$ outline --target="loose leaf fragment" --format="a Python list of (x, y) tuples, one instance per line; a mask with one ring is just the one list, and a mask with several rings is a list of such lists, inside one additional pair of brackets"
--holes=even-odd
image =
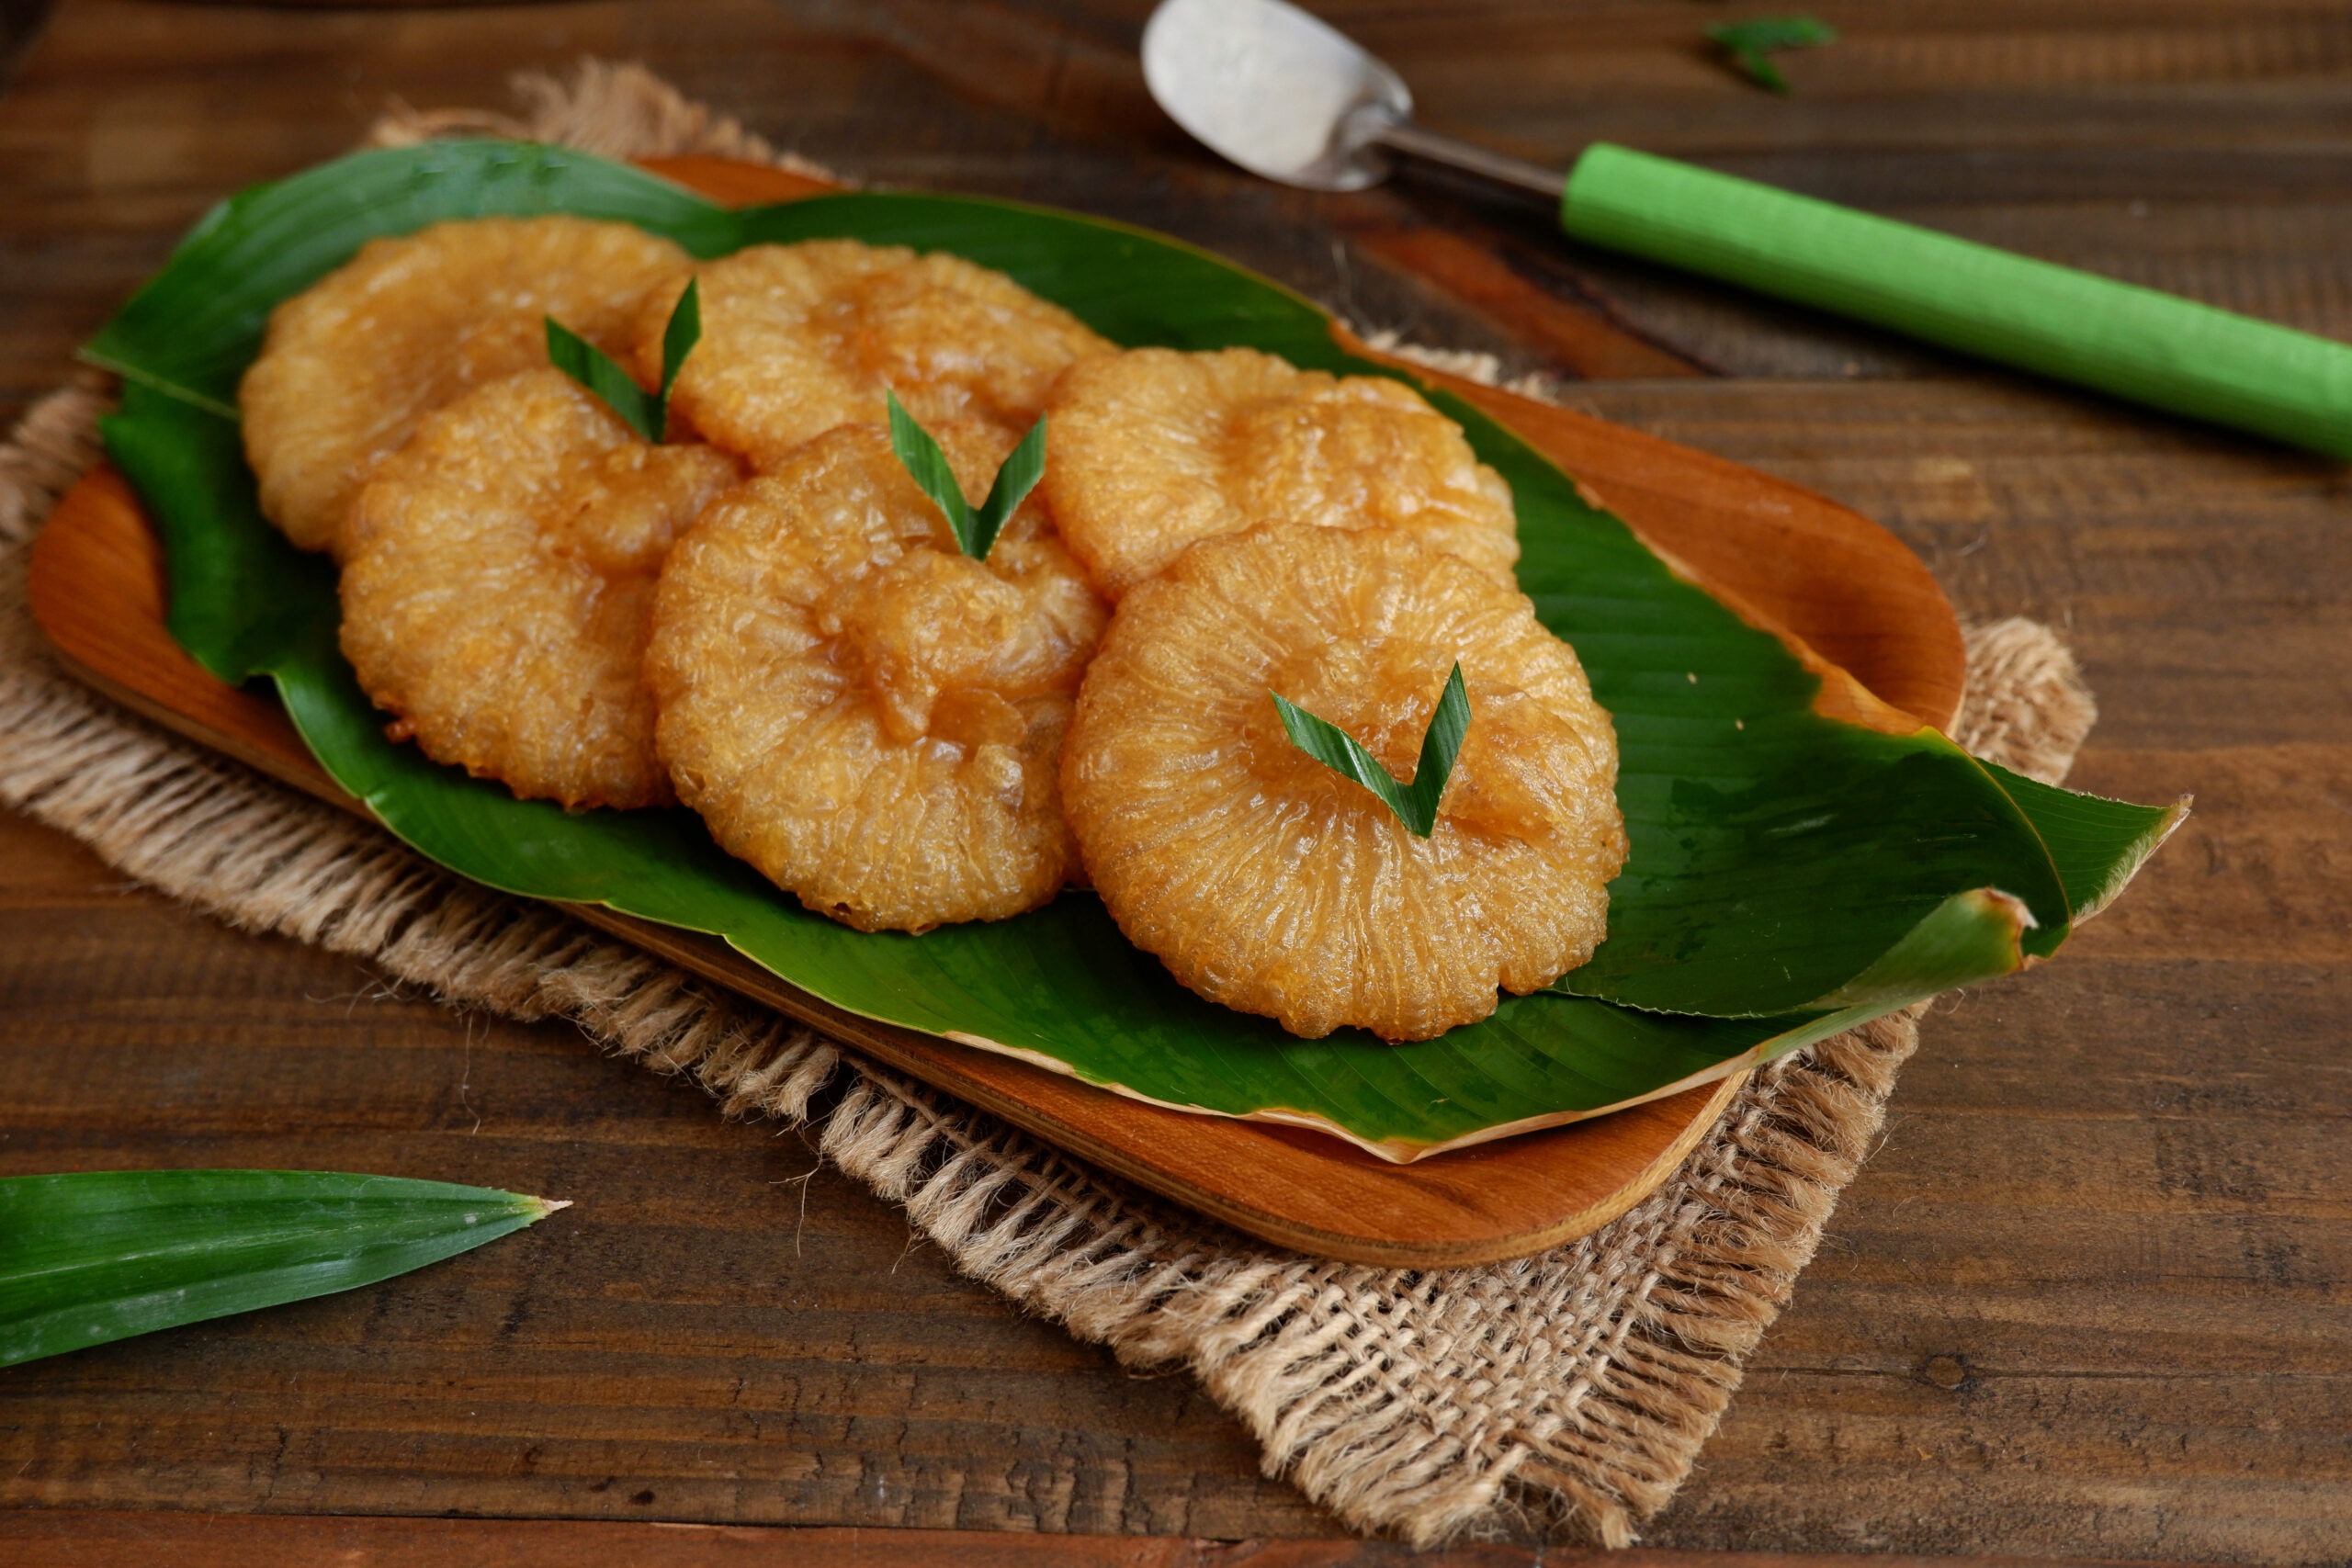
[(510, 1192), (430, 1181), (326, 1172), (197, 1169), (78, 1173), (0, 1179), (0, 1367), (180, 1325), (351, 1289), (423, 1267), (533, 1224), (566, 1204)]
[(688, 282), (664, 329), (662, 377), (659, 392), (647, 393), (619, 364), (550, 316), (545, 319), (548, 350), (551, 363), (595, 395), (648, 443), (661, 443), (666, 436), (668, 399), (683, 364), (699, 339), (701, 331), (697, 279)]
[(1439, 804), (1465, 736), (1472, 715), (1458, 660), (1454, 664), (1426, 730), (1413, 782), (1409, 785), (1397, 781), (1369, 751), (1340, 728), (1299, 707), (1277, 693), (1270, 692), (1289, 739), (1301, 751), (1364, 786), (1385, 803), (1414, 835), (1426, 839), (1432, 835)]
[(1042, 415), (1000, 467), (986, 498), (977, 511), (967, 502), (937, 441), (905, 410), (892, 391), (886, 394), (893, 451), (923, 492), (940, 507), (966, 556), (984, 561), (1002, 527), (1042, 478), (1046, 459), (1046, 421)]
[(1728, 52), (1734, 63), (1750, 79), (1771, 91), (1784, 94), (1790, 91), (1789, 83), (1769, 58), (1770, 51), (1826, 45), (1838, 41), (1837, 30), (1808, 16), (1783, 17), (1760, 17), (1710, 27), (1707, 37)]

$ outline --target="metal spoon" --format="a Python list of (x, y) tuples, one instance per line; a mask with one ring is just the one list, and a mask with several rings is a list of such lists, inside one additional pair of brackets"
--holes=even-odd
[(1278, 0), (1166, 0), (1149, 18), (1143, 36), (1142, 59), (1148, 85), (1159, 105), (1191, 134), (1230, 161), (1267, 178), (1308, 188), (1346, 191), (1375, 185), (1391, 171), (1390, 151), (1407, 152), (1557, 200), (1566, 180), (1565, 175), (1421, 130), (1411, 124), (1412, 96), (1396, 71), (1309, 13)]
[(1327, 24), (1283, 0), (1162, 0), (1143, 32), (1143, 71), (1155, 99), (1189, 133), (1242, 168), (1286, 184), (1337, 192), (1361, 189), (1386, 177), (1396, 152), (1418, 157), (1558, 200), (1562, 228), (1575, 237), (2176, 412), (2249, 430), (2339, 457), (2352, 457), (2352, 347), (2311, 334), (1605, 142), (1588, 147), (1565, 175), (1416, 128), (1410, 91), (1396, 72)]

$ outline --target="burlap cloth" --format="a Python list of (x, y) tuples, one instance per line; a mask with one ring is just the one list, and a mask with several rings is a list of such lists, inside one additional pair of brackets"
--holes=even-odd
[[(703, 1084), (728, 1114), (796, 1123), (842, 1168), (905, 1209), (910, 1223), (971, 1275), (1136, 1366), (1185, 1366), (1262, 1444), (1264, 1463), (1354, 1528), (1428, 1544), (1529, 1514), (1621, 1545), (1673, 1495), (1738, 1386), (1744, 1359), (1785, 1303), (1878, 1128), (1897, 1068), (1916, 1045), (1916, 1018), (1894, 1016), (1755, 1073), (1711, 1134), (1656, 1194), (1591, 1237), (1518, 1262), (1448, 1271), (1385, 1270), (1307, 1258), (1257, 1243), (1099, 1174), (1001, 1123), (548, 910), (484, 891), (428, 863), (376, 829), (150, 727), (85, 690), (52, 665), (25, 608), (28, 546), (55, 500), (96, 456), (94, 424), (111, 389), (88, 375), (37, 404), (0, 452), (0, 800), (83, 840), (118, 870), (232, 923), (347, 953), (457, 1007), (573, 1021), (599, 1045)], [(393, 110), (371, 133), (381, 143), (449, 132), (530, 135), (618, 156), (697, 151), (775, 159), (773, 149), (636, 68), (588, 63), (571, 80), (519, 79), (523, 117)], [(1973, 630), (1961, 742), (2046, 780), (2063, 776), (2094, 716), (2070, 656), (2044, 627), (2014, 619)]]

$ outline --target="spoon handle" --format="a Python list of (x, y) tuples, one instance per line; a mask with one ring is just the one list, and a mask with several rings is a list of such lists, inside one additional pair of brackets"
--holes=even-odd
[(2336, 457), (2352, 457), (2352, 345), (1616, 145), (1597, 143), (1580, 156), (1561, 194), (1561, 225), (1572, 236), (2171, 411), (2247, 430)]

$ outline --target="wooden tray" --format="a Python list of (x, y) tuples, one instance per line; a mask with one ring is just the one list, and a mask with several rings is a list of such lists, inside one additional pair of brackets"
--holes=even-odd
[[(580, 919), (771, 1007), (1148, 1189), (1277, 1244), (1361, 1263), (1421, 1267), (1462, 1265), (1523, 1255), (1597, 1229), (1653, 1190), (1713, 1122), (1741, 1081), (1737, 1077), (1590, 1121), (1394, 1166), (1316, 1133), (1185, 1113), (1140, 1103), (1020, 1061), (848, 1014), (782, 981), (713, 939), (586, 906), (570, 907)], [(1946, 727), (1965, 677), (1962, 639), (1950, 606), (1922, 562), (1878, 525), (1813, 493), (1721, 460), (1511, 394), (1414, 367), (1415, 374), (1464, 396), (1545, 451), (1664, 552), (1850, 671), (1880, 699)], [(103, 465), (65, 497), (37, 543), (31, 564), (32, 613), (70, 670), (130, 708), (338, 807), (366, 814), (314, 761), (273, 696), (220, 683), (181, 651), (164, 626), (167, 584), (161, 548), (127, 483)], [(797, 175), (725, 160), (652, 160), (648, 166), (726, 202), (783, 200), (832, 188)]]

